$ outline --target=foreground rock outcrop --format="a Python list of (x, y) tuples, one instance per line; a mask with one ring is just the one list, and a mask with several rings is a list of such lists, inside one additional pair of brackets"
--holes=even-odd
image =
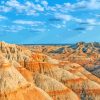
[(34, 80), (36, 85), (38, 86), (36, 87), (39, 87), (45, 91), (55, 100), (80, 100), (78, 96), (70, 89), (65, 86), (61, 83), (56, 80), (45, 75), (39, 74), (35, 75), (35, 76)]
[(35, 100), (33, 99), (38, 100), (41, 98), (41, 100), (52, 100), (47, 94), (40, 89), (31, 84), (25, 80), (25, 79), (14, 67), (10, 65), (9, 61), (7, 61), (4, 57), (0, 56), (0, 100)]

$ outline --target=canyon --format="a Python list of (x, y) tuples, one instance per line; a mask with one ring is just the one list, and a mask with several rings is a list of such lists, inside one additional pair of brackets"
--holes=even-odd
[(0, 100), (100, 100), (100, 43), (95, 42), (93, 43), (88, 43), (80, 42), (75, 44), (61, 45), (21, 45), (11, 44), (3, 42), (0, 42)]

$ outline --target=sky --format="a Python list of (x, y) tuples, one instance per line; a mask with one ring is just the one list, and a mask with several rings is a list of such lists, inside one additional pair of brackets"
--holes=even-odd
[(3, 41), (11, 43), (22, 44), (59, 44), (74, 43), (82, 41), (85, 42), (100, 42), (100, 0), (0, 0), (0, 41)]

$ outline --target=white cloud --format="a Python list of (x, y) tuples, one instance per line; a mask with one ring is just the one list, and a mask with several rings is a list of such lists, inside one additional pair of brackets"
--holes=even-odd
[(92, 30), (94, 29), (94, 26), (87, 26), (87, 30), (91, 31)]
[(34, 4), (28, 1), (24, 4), (29, 8), (30, 8), (34, 7)]
[(25, 29), (23, 26), (16, 25), (12, 25), (10, 28), (11, 30), (15, 30), (19, 31)]
[(10, 0), (6, 2), (6, 5), (13, 7), (19, 7), (20, 5), (20, 3), (18, 1), (14, 0)]
[(36, 6), (35, 4), (35, 9), (39, 11), (44, 11), (44, 9), (41, 5), (37, 4)]
[(74, 6), (70, 3), (64, 3), (64, 7), (68, 9), (72, 9), (73, 7)]
[(65, 27), (65, 24), (61, 23), (63, 24), (51, 24), (51, 26), (55, 28), (60, 29)]
[(0, 22), (2, 20), (6, 20), (7, 18), (7, 17), (0, 15)]
[(72, 11), (76, 11), (78, 8), (78, 10), (83, 9), (95, 10), (99, 10), (100, 8), (100, 1), (96, 0), (81, 0), (77, 1), (78, 2), (71, 4), (73, 3), (67, 3), (69, 2), (61, 4), (56, 4), (53, 6), (49, 6), (47, 1), (47, 3), (45, 3), (47, 7), (46, 6), (46, 10), (54, 12), (61, 12), (66, 13)]
[(75, 21), (81, 24), (82, 24), (90, 26), (96, 26), (100, 25), (100, 21), (96, 20), (98, 19), (93, 18), (81, 19), (74, 18)]
[(49, 6), (45, 9), (53, 12), (57, 11), (57, 8), (55, 6)]
[(18, 24), (22, 24), (25, 25), (23, 24), (31, 25), (34, 23), (31, 21), (19, 20), (15, 20), (14, 23)]
[(25, 29), (23, 26), (17, 26), (13, 25), (9, 28), (9, 32), (18, 32)]
[(80, 1), (75, 4), (73, 4), (74, 8), (82, 8), (94, 10), (95, 9), (100, 9), (100, 1), (96, 0), (84, 0), (86, 1), (83, 0), (81, 1)]
[(9, 32), (14, 32), (12, 33), (18, 32), (25, 29), (23, 26), (15, 25), (6, 26), (8, 25), (3, 25), (1, 26), (0, 27), (1, 27), (0, 31)]
[(35, 28), (31, 29), (31, 30), (39, 32), (45, 32), (47, 30), (44, 28), (40, 28), (34, 29)]
[(34, 4), (33, 2), (29, 1), (27, 1), (23, 3), (21, 3), (17, 0), (10, 0), (6, 2), (5, 2), (4, 6), (0, 6), (0, 11), (4, 12), (2, 11), (7, 12), (8, 12), (12, 10), (17, 11), (17, 13), (23, 13), (27, 15), (38, 15), (37, 12), (41, 12), (45, 10), (44, 9), (43, 5), (38, 4), (40, 3)]
[(41, 5), (42, 3), (46, 8), (48, 6), (48, 2), (46, 1), (41, 1)]
[(44, 9), (41, 5), (37, 4), (33, 4), (32, 2), (27, 1), (25, 4), (25, 11), (26, 15), (31, 15), (38, 16), (40, 14), (38, 13), (44, 11)]
[[(53, 6), (49, 6), (48, 2), (45, 0), (35, 0), (36, 3), (35, 3), (32, 1), (27, 1), (23, 3), (21, 3), (17, 0), (8, 0), (10, 1), (6, 1), (6, 2), (2, 4), (6, 5), (1, 7), (0, 5), (0, 11), (2, 11), (7, 12), (13, 10), (11, 9), (16, 10), (21, 13), (25, 13), (27, 15), (36, 15), (34, 14), (40, 15), (36, 13), (39, 12), (43, 12), (45, 10), (56, 12), (59, 11), (63, 12), (67, 12), (77, 9), (87, 9), (85, 8), (90, 9), (100, 9), (100, 1), (96, 0), (78, 0), (77, 3), (73, 3), (73, 4), (70, 3), (56, 4)], [(47, 9), (44, 9), (45, 8)]]
[[(61, 19), (62, 21), (62, 25), (61, 25), (57, 23), (55, 24), (57, 25), (51, 25), (57, 28), (60, 28), (65, 27), (67, 21), (73, 21), (78, 22), (80, 23), (85, 22), (90, 25), (92, 26), (95, 25), (100, 25), (100, 22), (98, 22), (94, 19), (91, 18), (91, 19), (82, 20), (82, 19), (78, 17), (78, 18), (69, 14), (70, 11), (76, 11), (76, 14), (78, 9), (87, 9), (92, 10), (96, 9), (95, 10), (100, 8), (100, 1), (94, 0), (78, 0), (78, 2), (72, 4), (72, 3), (55, 4), (54, 6), (50, 6), (46, 0), (35, 0), (35, 4), (32, 0), (28, 1), (30, 0), (25, 0), (25, 2), (21, 3), (17, 0), (9, 0), (4, 3), (3, 2), (3, 6), (0, 6), (0, 12), (8, 12), (14, 10), (12, 11), (16, 11), (17, 14), (21, 13), (21, 14), (26, 15), (39, 16), (41, 12), (45, 12), (41, 14), (42, 16), (42, 14), (47, 15), (47, 19), (50, 14), (50, 17), (54, 17), (58, 19)], [(13, 21), (13, 23), (18, 24), (24, 25), (28, 25), (35, 26), (42, 25), (45, 23), (43, 22), (36, 21), (26, 20), (17, 20)], [(6, 19), (2, 17), (1, 17), (0, 19)], [(92, 29), (90, 26), (88, 29)], [(99, 15), (96, 16), (99, 17)], [(82, 17), (83, 19), (83, 16)], [(60, 24), (60, 21), (59, 22)]]
[(29, 25), (34, 26), (43, 25), (45, 23), (43, 22), (38, 21), (34, 21), (22, 20), (16, 20), (12, 22), (16, 24)]
[(100, 9), (100, 2), (97, 1), (99, 0), (90, 0), (90, 2), (88, 2), (87, 7), (91, 9)]
[(92, 24), (90, 25), (94, 25), (96, 22), (96, 20), (94, 19), (87, 19), (87, 23)]
[(61, 5), (57, 5), (57, 7), (55, 4), (56, 9), (61, 9), (59, 10), (63, 12), (72, 11), (76, 11), (76, 9), (85, 9), (94, 10), (98, 9), (99, 11), (100, 7), (100, 1), (98, 0), (78, 0), (77, 2), (72, 4), (73, 3), (68, 3), (68, 2)]
[(31, 10), (44, 11), (44, 8), (39, 4), (35, 4), (31, 2), (27, 1), (25, 4), (26, 9)]
[(55, 13), (55, 18), (61, 19), (65, 21), (69, 21), (73, 19), (74, 18), (70, 15), (59, 13)]
[(82, 22), (82, 19), (75, 17), (71, 15), (64, 14), (60, 13), (55, 13), (55, 18), (62, 19), (64, 21), (62, 22), (66, 24), (66, 21), (74, 21), (79, 23)]
[(0, 6), (0, 12), (8, 12), (12, 9), (10, 7), (4, 6)]
[(97, 19), (87, 19), (86, 22), (91, 25), (100, 25), (100, 22), (98, 21), (95, 20)]
[(20, 4), (17, 0), (10, 0), (6, 2), (6, 6), (14, 8), (18, 11), (21, 12), (25, 9), (25, 6)]
[(56, 6), (56, 9), (61, 9), (62, 7), (62, 5), (58, 4), (54, 5)]
[(99, 17), (100, 17), (100, 14), (97, 14), (94, 16)]
[(26, 11), (26, 15), (33, 15), (31, 16), (35, 15), (33, 16), (39, 16), (39, 14), (40, 13), (36, 12), (36, 10), (28, 10), (30, 11)]
[(87, 6), (88, 2), (86, 1), (80, 1), (78, 2), (74, 4), (73, 3), (73, 8), (83, 8)]
[(73, 17), (74, 21), (79, 22), (77, 23), (81, 23), (83, 20), (82, 19)]

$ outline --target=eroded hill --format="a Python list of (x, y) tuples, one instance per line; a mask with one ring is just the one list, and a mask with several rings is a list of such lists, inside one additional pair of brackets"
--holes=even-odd
[[(96, 73), (98, 72), (99, 73), (99, 67), (95, 67), (100, 64), (100, 45), (96, 43), (92, 44), (79, 43), (75, 45), (65, 46), (19, 46), (17, 45), (0, 42), (0, 93), (1, 91), (0, 100), (40, 100), (41, 97), (41, 100), (100, 100), (100, 81), (99, 74)], [(95, 75), (91, 74), (94, 73)]]

